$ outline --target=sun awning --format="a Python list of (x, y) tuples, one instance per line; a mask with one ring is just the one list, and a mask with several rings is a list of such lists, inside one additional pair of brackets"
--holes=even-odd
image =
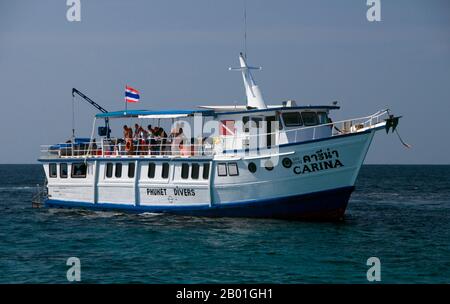
[(143, 119), (162, 119), (166, 118), (167, 119), (174, 118), (178, 118), (190, 116), (187, 114), (149, 114), (147, 115), (138, 115), (138, 118)]
[(115, 112), (100, 113), (95, 116), (98, 118), (175, 118), (191, 116), (197, 115), (208, 116), (214, 116), (214, 110), (198, 109), (194, 110), (162, 110), (158, 111), (140, 110), (117, 111)]

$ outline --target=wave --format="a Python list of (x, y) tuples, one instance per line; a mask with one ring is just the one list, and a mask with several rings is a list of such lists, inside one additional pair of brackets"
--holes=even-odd
[(10, 191), (25, 190), (36, 189), (36, 187), (28, 186), (15, 186), (10, 187), (0, 187), (0, 191)]
[(144, 217), (153, 217), (163, 215), (163, 213), (159, 213), (143, 212), (145, 213), (140, 213), (137, 215)]

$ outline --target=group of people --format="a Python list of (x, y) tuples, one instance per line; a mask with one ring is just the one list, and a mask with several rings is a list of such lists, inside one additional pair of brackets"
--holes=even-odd
[(146, 129), (136, 123), (134, 126), (134, 130), (126, 125), (123, 126), (123, 135), (125, 146), (125, 152), (129, 155), (159, 155), (157, 154), (165, 155), (176, 154), (180, 152), (185, 144), (185, 138), (182, 128), (174, 128), (170, 134), (168, 135), (162, 127), (148, 125)]

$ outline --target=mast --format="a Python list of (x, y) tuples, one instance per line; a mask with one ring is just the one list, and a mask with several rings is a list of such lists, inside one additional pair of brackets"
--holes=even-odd
[(229, 68), (229, 70), (241, 71), (242, 73), (247, 100), (247, 107), (251, 108), (262, 109), (268, 109), (265, 103), (260, 90), (258, 86), (255, 82), (251, 73), (251, 70), (261, 70), (261, 67), (252, 67), (247, 65), (246, 59), (241, 52), (239, 57), (240, 63), (240, 68)]
[(247, 57), (247, 10), (246, 1), (244, 0), (244, 54), (241, 52), (239, 56), (240, 66), (239, 68), (229, 68), (229, 70), (241, 71), (242, 73), (247, 100), (247, 108), (266, 109), (267, 107), (263, 99), (261, 92), (255, 82), (252, 75), (250, 70), (254, 69), (259, 70), (263, 69), (260, 67), (252, 67), (248, 66), (246, 61)]

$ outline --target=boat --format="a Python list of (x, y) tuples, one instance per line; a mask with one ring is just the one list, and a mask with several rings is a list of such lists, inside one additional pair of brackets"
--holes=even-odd
[[(136, 213), (160, 213), (190, 216), (268, 218), (299, 220), (342, 220), (361, 168), (376, 131), (394, 129), (400, 120), (385, 109), (367, 116), (332, 122), (331, 116), (341, 108), (336, 102), (324, 105), (305, 105), (292, 100), (283, 101), (276, 105), (266, 105), (260, 89), (253, 77), (252, 70), (259, 69), (248, 65), (246, 56), (241, 53), (239, 57), (240, 67), (232, 69), (242, 72), (247, 101), (245, 105), (203, 106), (188, 110), (138, 110), (130, 109), (108, 112), (77, 90), (80, 95), (102, 111), (94, 116), (92, 132), (89, 138), (73, 138), (67, 142), (42, 146), (40, 159), (46, 175), (46, 196), (43, 201), (46, 207), (81, 208), (96, 210), (118, 210)], [(112, 130), (112, 122), (125, 121), (127, 125), (136, 124), (136, 132), (114, 137), (110, 135), (123, 130)], [(156, 127), (142, 127), (151, 124)]]

